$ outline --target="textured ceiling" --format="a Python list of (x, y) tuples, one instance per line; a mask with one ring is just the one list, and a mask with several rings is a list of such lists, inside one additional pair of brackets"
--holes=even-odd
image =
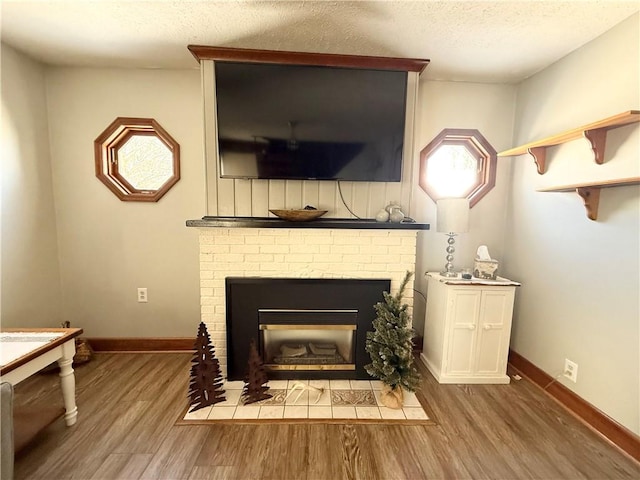
[(40, 61), (53, 65), (161, 68), (197, 68), (197, 63), (186, 48), (189, 44), (311, 52), (420, 58), (432, 60), (423, 74), (432, 79), (491, 82), (517, 82), (535, 73), (601, 34), (640, 10), (640, 1), (590, 0), (556, 1), (269, 1), (139, 1), (79, 0), (53, 1), (1, 0), (1, 40)]

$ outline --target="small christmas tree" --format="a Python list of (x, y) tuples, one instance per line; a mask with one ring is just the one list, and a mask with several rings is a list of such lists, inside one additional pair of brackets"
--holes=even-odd
[(270, 388), (265, 384), (269, 381), (262, 361), (259, 355), (255, 341), (252, 337), (250, 344), (247, 372), (245, 376), (245, 383), (242, 395), (243, 403), (248, 404), (271, 398), (271, 394), (265, 392)]
[(215, 357), (215, 353), (214, 349), (210, 344), (210, 338), (205, 324), (202, 321), (199, 326), (198, 334), (194, 345), (195, 353), (192, 361), (190, 389), (189, 393), (191, 409), (190, 412), (227, 400), (224, 395), (225, 391), (221, 388), (223, 384), (223, 380), (220, 369), (219, 361)]
[(404, 290), (413, 273), (407, 272), (398, 292), (394, 297), (387, 292), (383, 292), (385, 302), (379, 302), (374, 306), (377, 316), (373, 322), (374, 332), (367, 332), (366, 350), (370, 355), (372, 363), (365, 366), (366, 371), (372, 376), (378, 378), (393, 391), (397, 391), (402, 403), (401, 388), (413, 392), (420, 386), (420, 376), (414, 364), (412, 336), (414, 336), (414, 331), (409, 327), (410, 317), (407, 311), (409, 305), (401, 303)]

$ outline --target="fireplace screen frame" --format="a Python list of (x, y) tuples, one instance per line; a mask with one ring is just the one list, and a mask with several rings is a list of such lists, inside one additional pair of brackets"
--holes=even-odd
[(344, 371), (355, 370), (356, 343), (358, 322), (358, 310), (328, 310), (306, 309), (301, 310), (281, 309), (258, 309), (260, 337), (259, 347), (266, 371)]
[(303, 310), (354, 310), (358, 311), (355, 345), (355, 370), (337, 371), (324, 370), (314, 371), (297, 370), (289, 371), (267, 371), (269, 379), (345, 379), (368, 380), (372, 379), (363, 367), (372, 361), (365, 349), (367, 331), (373, 331), (372, 323), (376, 316), (374, 304), (384, 301), (383, 292), (390, 292), (391, 279), (355, 279), (264, 277), (226, 277), (225, 282), (227, 379), (231, 381), (244, 380), (247, 369), (249, 347), (252, 339), (259, 345), (260, 335), (258, 309)]

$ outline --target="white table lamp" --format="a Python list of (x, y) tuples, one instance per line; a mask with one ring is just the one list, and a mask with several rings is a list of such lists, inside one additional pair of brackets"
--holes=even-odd
[(445, 270), (439, 273), (445, 277), (456, 277), (457, 273), (453, 272), (453, 254), (455, 250), (454, 246), (456, 234), (467, 232), (469, 227), (469, 202), (467, 198), (445, 198), (437, 201), (437, 231), (448, 235), (448, 245), (446, 249), (447, 254), (446, 258), (447, 262), (445, 266)]

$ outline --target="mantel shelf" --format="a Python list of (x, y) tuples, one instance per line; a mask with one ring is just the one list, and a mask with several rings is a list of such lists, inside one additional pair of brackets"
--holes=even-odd
[(372, 219), (321, 218), (310, 221), (302, 222), (288, 221), (273, 217), (230, 217), (206, 216), (201, 219), (189, 220), (186, 221), (186, 226), (200, 228), (289, 228), (336, 229), (365, 229), (388, 230), (429, 230), (431, 225), (427, 224), (408, 222), (397, 223), (383, 222), (377, 222)]
[(590, 142), (594, 155), (594, 159), (597, 164), (602, 164), (604, 160), (606, 138), (608, 130), (624, 126), (633, 123), (640, 122), (640, 111), (636, 110), (630, 110), (614, 116), (555, 135), (508, 150), (498, 153), (500, 157), (524, 155), (528, 153), (532, 156), (536, 164), (538, 173), (543, 175), (546, 171), (546, 151), (547, 147), (555, 146), (580, 138), (585, 138)]
[(602, 181), (568, 185), (538, 189), (537, 192), (566, 192), (575, 191), (583, 200), (588, 218), (592, 220), (597, 220), (598, 209), (600, 193), (601, 188), (607, 188), (624, 186), (640, 184), (640, 177), (632, 177), (632, 178)]

